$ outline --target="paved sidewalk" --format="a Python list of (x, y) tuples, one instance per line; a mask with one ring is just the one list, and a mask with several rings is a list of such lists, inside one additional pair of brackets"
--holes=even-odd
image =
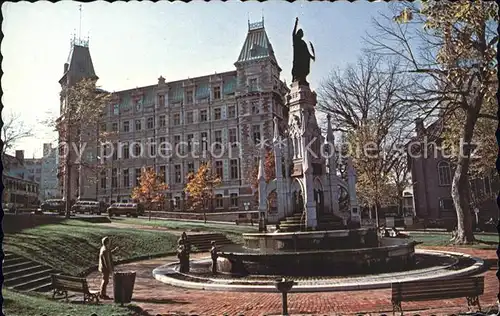
[[(167, 257), (122, 265), (116, 268), (121, 271), (136, 271), (137, 275), (134, 291), (133, 303), (139, 306), (152, 315), (195, 315), (206, 316), (215, 315), (220, 316), (224, 315), (233, 316), (239, 315), (252, 316), (272, 315), (280, 314), (281, 308), (281, 294), (269, 293), (213, 292), (182, 289), (169, 286), (154, 279), (151, 270), (166, 263), (176, 261), (176, 257)], [(304, 293), (289, 294), (289, 312), (293, 315), (370, 315), (393, 314), (390, 299), (390, 289), (375, 290), (342, 292)], [(466, 299), (461, 299), (403, 303), (403, 307), (407, 315), (449, 315), (467, 311)], [(496, 302), (496, 297), (499, 287), (495, 274), (497, 266), (493, 266), (485, 274), (485, 293), (480, 299), (482, 307), (485, 311)], [(425, 249), (445, 250), (466, 253), (493, 262), (496, 258), (495, 250), (482, 250), (463, 248), (456, 248), (430, 247)], [(93, 273), (87, 277), (90, 288), (99, 288), (99, 273)], [(193, 258), (205, 257), (209, 254), (195, 254)], [(111, 281), (108, 290), (108, 294), (112, 294), (113, 285)]]

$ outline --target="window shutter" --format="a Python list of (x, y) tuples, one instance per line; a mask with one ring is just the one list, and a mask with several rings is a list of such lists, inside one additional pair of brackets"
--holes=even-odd
[(221, 108), (221, 118), (222, 120), (226, 120), (227, 118), (227, 105), (223, 105)]
[(227, 128), (223, 128), (222, 133), (222, 142), (224, 145), (225, 147), (228, 143), (228, 132)]
[(194, 110), (193, 113), (193, 123), (197, 123), (199, 118), (198, 119), (199, 112), (198, 110)]
[(223, 162), (223, 180), (225, 180), (229, 179), (230, 175), (229, 174), (229, 170), (228, 159), (224, 159)]

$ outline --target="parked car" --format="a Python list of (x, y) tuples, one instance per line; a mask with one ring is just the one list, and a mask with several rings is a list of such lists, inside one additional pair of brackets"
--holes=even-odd
[(54, 212), (58, 212), (61, 215), (65, 214), (65, 210), (66, 204), (65, 200), (61, 199), (48, 199), (40, 205), (40, 208), (42, 212), (50, 211)]
[(103, 212), (105, 212), (105, 206), (104, 202), (95, 201), (83, 200), (79, 200), (72, 206), (71, 210), (75, 213), (79, 213), (84, 214), (82, 213), (96, 214), (100, 215)]
[(133, 217), (137, 217), (140, 215), (144, 215), (144, 207), (142, 204), (138, 203), (113, 203), (108, 209), (107, 208), (109, 217), (116, 216), (125, 215), (128, 217), (132, 216)]

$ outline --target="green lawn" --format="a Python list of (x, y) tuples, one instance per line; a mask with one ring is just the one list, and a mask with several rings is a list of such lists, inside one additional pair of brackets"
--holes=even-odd
[(169, 229), (189, 232), (191, 230), (196, 230), (204, 232), (215, 232), (222, 233), (235, 242), (242, 243), (242, 234), (247, 233), (258, 232), (258, 225), (253, 226), (228, 224), (227, 225), (221, 224), (208, 223), (186, 222), (171, 220), (153, 219), (149, 220), (147, 219), (125, 218), (113, 218), (112, 221), (119, 223), (141, 225), (148, 226), (169, 228)]
[(5, 235), (4, 242), (4, 251), (12, 252), (39, 262), (44, 263), (56, 269), (72, 275), (78, 274), (93, 266), (97, 265), (99, 249), (101, 245), (101, 239), (105, 236), (109, 236), (112, 242), (112, 247), (120, 247), (113, 257), (115, 261), (143, 256), (160, 254), (174, 251), (177, 243), (177, 237), (171, 233), (161, 232), (144, 231), (133, 229), (121, 229), (108, 227), (97, 224), (74, 220), (68, 220), (59, 224), (39, 226), (34, 228), (26, 229), (18, 233)]
[[(451, 238), (451, 233), (446, 234), (440, 233), (432, 234), (426, 233), (411, 233), (410, 237), (416, 241), (424, 243), (420, 246), (451, 246), (450, 240)], [(478, 241), (473, 244), (463, 246), (466, 247), (478, 248), (487, 249), (496, 249), (498, 242), (498, 236), (494, 235), (476, 234), (475, 237)]]
[(122, 307), (112, 304), (101, 304), (97, 305), (89, 304), (84, 305), (50, 300), (40, 295), (35, 294), (31, 295), (27, 295), (4, 289), (2, 291), (4, 299), (3, 311), (5, 315), (14, 316), (39, 316), (43, 315), (52, 316), (89, 316), (94, 313), (100, 316), (104, 315), (111, 316), (118, 316), (149, 315), (143, 312), (139, 307), (132, 305)]

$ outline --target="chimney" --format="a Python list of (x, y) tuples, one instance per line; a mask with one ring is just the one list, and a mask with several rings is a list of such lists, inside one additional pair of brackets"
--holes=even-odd
[(15, 156), (18, 161), (22, 164), (24, 164), (24, 151), (22, 150), (16, 150), (15, 152)]
[(64, 70), (63, 74), (67, 72), (69, 67), (69, 65), (70, 64), (66, 63), (64, 65)]
[(419, 118), (418, 117), (415, 121), (417, 137), (423, 136), (425, 132), (424, 124), (423, 119)]

